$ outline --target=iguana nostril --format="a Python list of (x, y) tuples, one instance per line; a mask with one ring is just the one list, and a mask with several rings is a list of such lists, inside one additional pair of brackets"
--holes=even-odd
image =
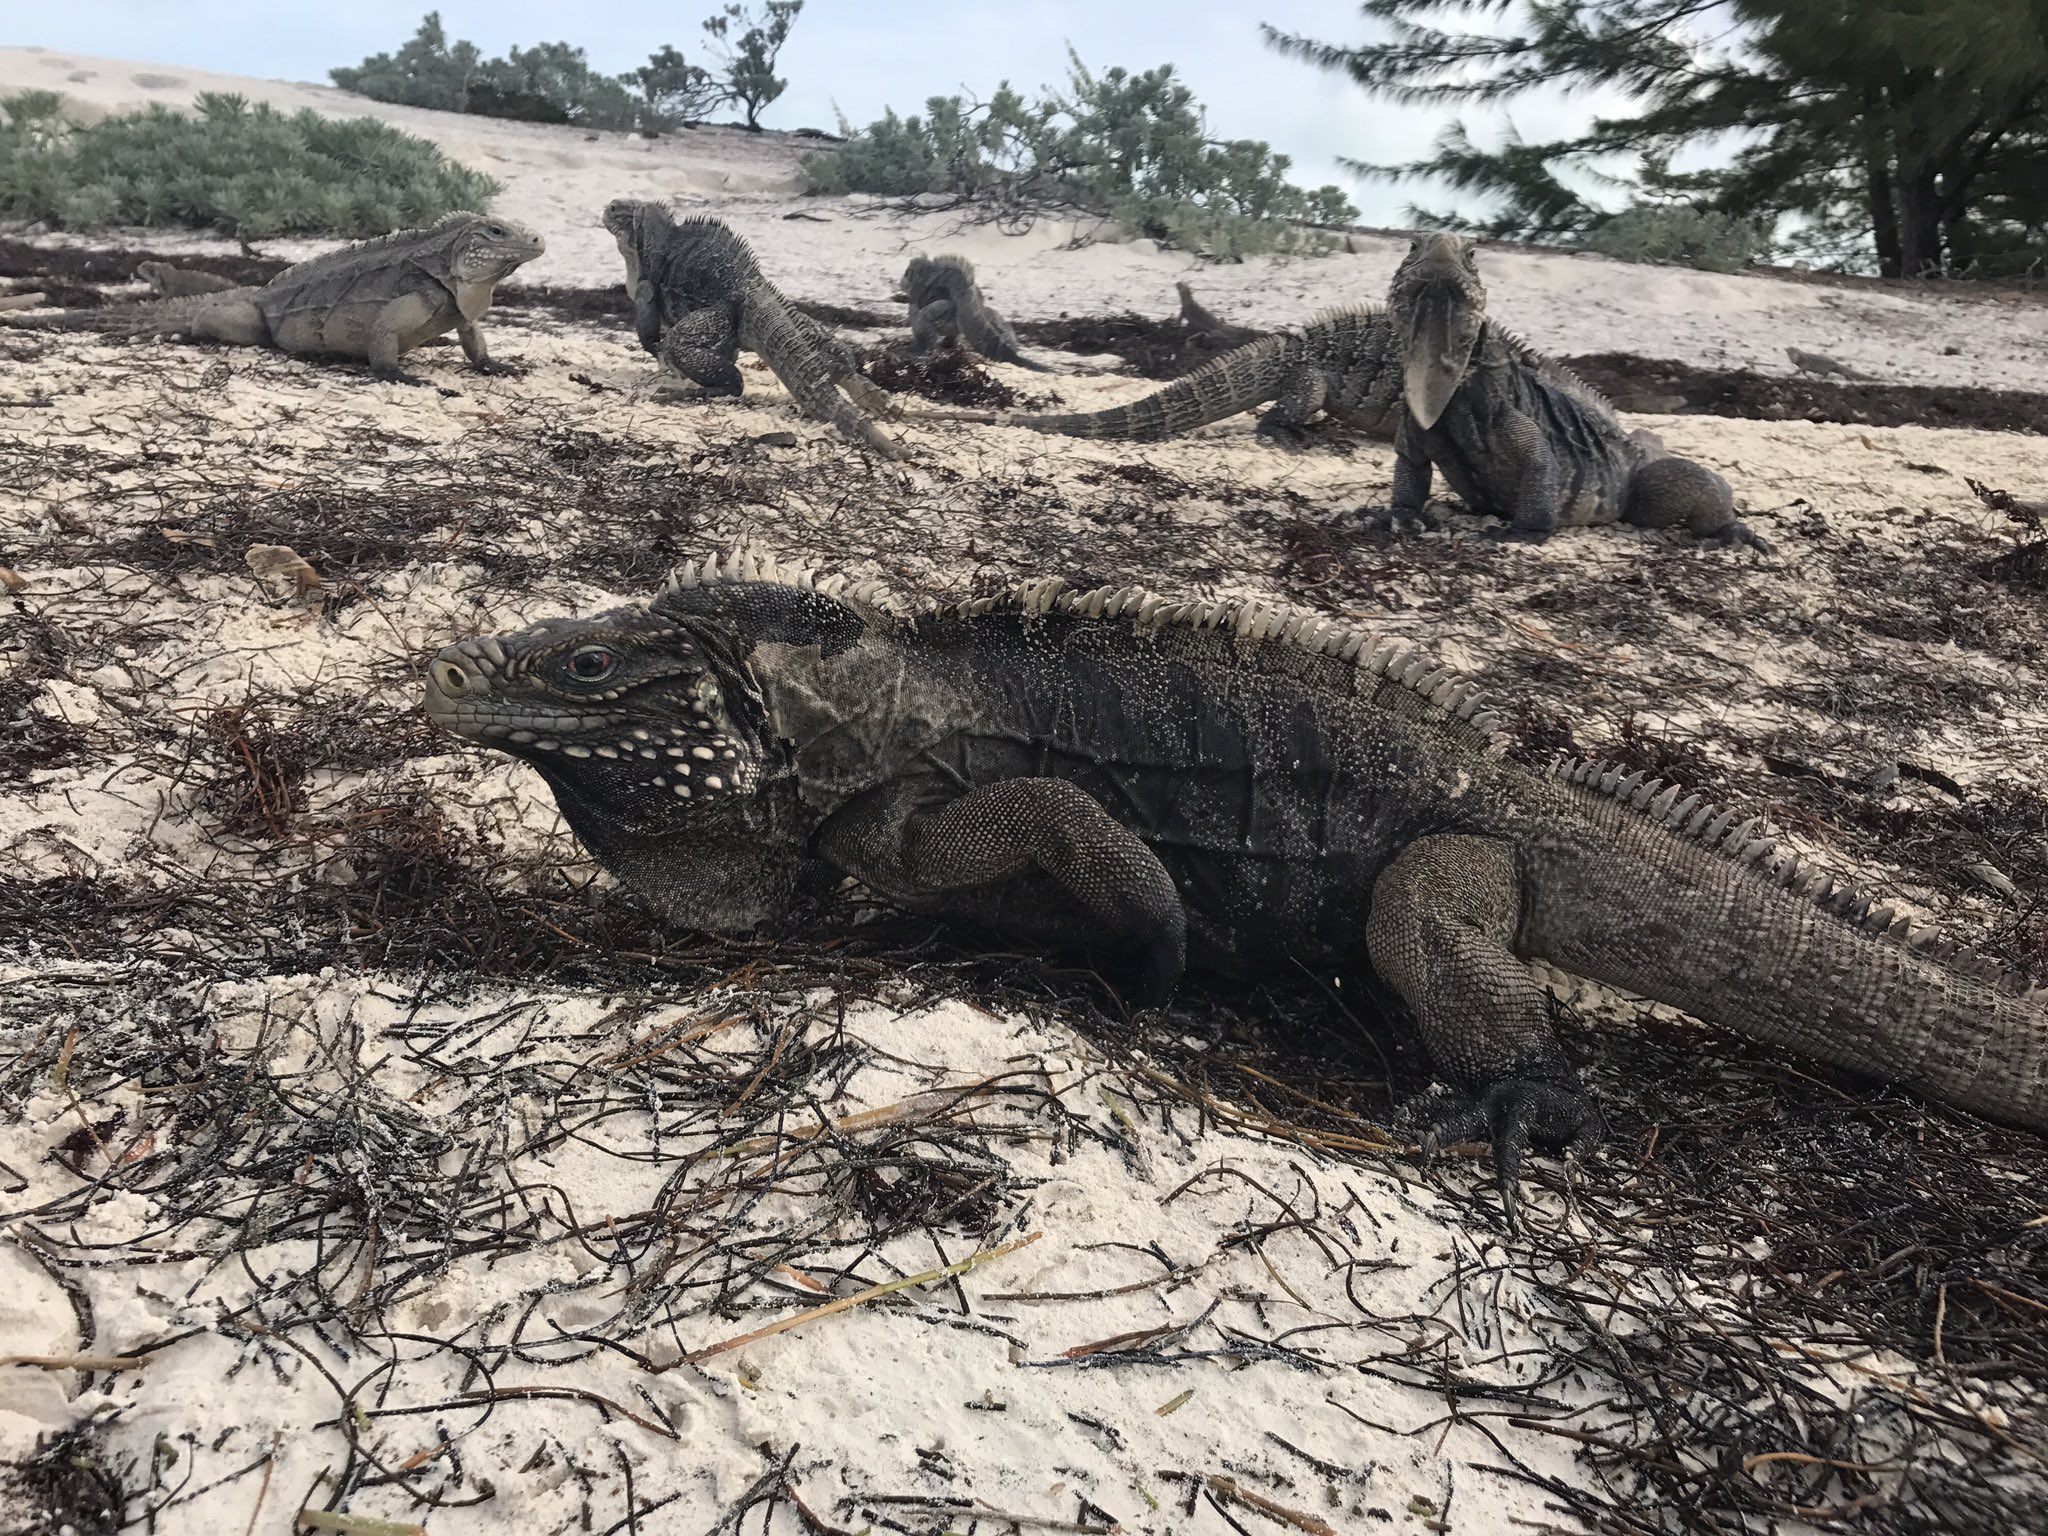
[(462, 694), (468, 687), (468, 675), (462, 667), (453, 661), (439, 660), (432, 665), (434, 680), (443, 693), (453, 696)]

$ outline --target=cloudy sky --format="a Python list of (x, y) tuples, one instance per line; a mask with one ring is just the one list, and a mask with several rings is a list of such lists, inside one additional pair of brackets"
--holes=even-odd
[[(1340, 155), (1368, 161), (1403, 161), (1425, 154), (1445, 114), (1372, 101), (1346, 80), (1284, 58), (1262, 44), (1257, 23), (1331, 40), (1361, 41), (1368, 25), (1347, 0), (808, 0), (780, 61), (790, 88), (762, 119), (770, 127), (835, 126), (835, 111), (862, 125), (889, 106), (911, 112), (933, 94), (987, 94), (1003, 79), (1026, 92), (1064, 82), (1068, 43), (1097, 71), (1116, 64), (1135, 70), (1172, 62), (1206, 108), (1214, 135), (1262, 139), (1294, 159), (1299, 181), (1340, 183), (1372, 223), (1398, 223), (1405, 201), (1446, 202), (1429, 186), (1358, 184), (1334, 163)], [(73, 0), (15, 9), (4, 40), (121, 59), (325, 83), (328, 68), (398, 47), (418, 26), (425, 0), (359, 0), (350, 4), (304, 5), (265, 0)], [(448, 32), (496, 55), (512, 45), (559, 39), (584, 47), (595, 67), (611, 73), (635, 67), (665, 41), (698, 58), (698, 17), (717, 8), (713, 0), (677, 7), (597, 0), (568, 5), (529, 0), (444, 0), (439, 9)], [(1527, 137), (1540, 137), (1583, 121), (1591, 105), (1554, 98), (1517, 104), (1512, 121)]]

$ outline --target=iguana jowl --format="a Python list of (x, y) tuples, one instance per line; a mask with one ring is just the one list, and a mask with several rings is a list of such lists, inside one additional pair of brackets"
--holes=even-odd
[[(744, 387), (736, 356), (743, 347), (761, 357), (808, 416), (831, 423), (846, 438), (892, 459), (904, 458), (904, 450), (878, 428), (868, 411), (887, 412), (887, 395), (859, 374), (855, 351), (795, 308), (761, 272), (749, 245), (716, 217), (694, 215), (678, 219), (664, 203), (619, 198), (608, 205), (602, 218), (623, 256), (638, 340), (663, 363), (713, 395), (740, 396)], [(840, 393), (844, 387), (860, 404)]]
[(1682, 528), (1702, 538), (1769, 549), (1736, 515), (1728, 482), (1702, 465), (1670, 455), (1654, 432), (1626, 430), (1608, 400), (1567, 369), (1540, 356), (1485, 316), (1486, 300), (1472, 244), (1453, 234), (1432, 232), (1413, 241), (1390, 286), (1389, 313), (1400, 337), (1405, 411), (1398, 418), (1392, 518), (1422, 520), (1436, 469), (1472, 511), (1509, 518), (1520, 536), (1543, 539), (1557, 528), (1625, 522), (1649, 528)]
[(495, 285), (516, 268), (544, 253), (541, 235), (516, 221), (466, 212), (449, 215), (431, 227), (374, 238), (295, 264), (264, 284), (51, 317), (9, 317), (10, 323), (135, 335), (175, 335), (201, 341), (274, 348), (294, 355), (362, 360), (380, 377), (408, 383), (422, 382), (400, 369), (399, 358), (425, 341), (454, 330), (471, 365), (481, 373), (517, 371), (491, 359), (479, 322), (493, 300)]
[(947, 254), (934, 257), (916, 256), (907, 265), (902, 281), (909, 309), (914, 351), (922, 353), (943, 342), (958, 341), (981, 357), (1042, 372), (1051, 370), (1021, 354), (1015, 333), (1006, 320), (987, 303), (978, 286), (973, 266), (964, 256)]
[(537, 767), (574, 833), (601, 863), (683, 925), (741, 929), (776, 913), (807, 861), (819, 860), (906, 907), (967, 918), (1031, 943), (1119, 941), (1139, 960), (1141, 999), (1163, 999), (1187, 960), (1230, 971), (1369, 964), (1412, 1008), (1437, 1070), (1467, 1094), (1440, 1127), (1457, 1136), (1491, 1125), (1503, 1174), (1511, 1179), (1529, 1134), (1580, 1148), (1602, 1122), (1558, 1045), (1528, 958), (1607, 983), (1808, 1057), (1890, 1080), (1992, 1118), (2048, 1131), (2048, 1007), (1983, 961), (1913, 943), (1909, 926), (1696, 796), (1614, 767), (1567, 759), (1542, 772), (1505, 759), (1480, 693), (1419, 653), (1321, 616), (1253, 602), (1173, 602), (1132, 589), (1073, 592), (1055, 579), (907, 619), (891, 615), (880, 592), (739, 558), (688, 572), (652, 604), (450, 645), (430, 665), (425, 708), (439, 725)]

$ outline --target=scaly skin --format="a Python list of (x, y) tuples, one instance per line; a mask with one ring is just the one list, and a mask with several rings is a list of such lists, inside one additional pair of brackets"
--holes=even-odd
[(985, 412), (921, 412), (916, 419), (964, 421), (1026, 428), (1038, 432), (1084, 438), (1147, 441), (1168, 439), (1271, 402), (1258, 425), (1260, 434), (1285, 440), (1297, 437), (1319, 412), (1379, 439), (1392, 440), (1402, 414), (1400, 362), (1396, 334), (1384, 310), (1367, 307), (1327, 313), (1298, 332), (1273, 333), (1234, 348), (1135, 402), (1090, 413), (1008, 416)]
[(1434, 472), (1439, 470), (1468, 508), (1510, 519), (1515, 535), (1540, 541), (1559, 528), (1626, 522), (1652, 528), (1684, 528), (1699, 538), (1769, 549), (1734, 513), (1732, 492), (1723, 478), (1701, 465), (1670, 455), (1652, 432), (1628, 432), (1604, 397), (1570, 371), (1550, 362), (1485, 317), (1486, 300), (1473, 246), (1454, 234), (1436, 233), (1417, 238), (1393, 279), (1388, 306), (1403, 359), (1403, 410), (1398, 419), (1391, 520), (1423, 520)]
[(1006, 320), (986, 302), (978, 286), (973, 266), (964, 256), (913, 257), (904, 272), (903, 283), (908, 302), (914, 350), (920, 354), (943, 342), (962, 342), (980, 357), (1042, 372), (1052, 371), (1021, 353), (1015, 333)]
[(1506, 1181), (1531, 1135), (1578, 1150), (1599, 1137), (1601, 1120), (1552, 1034), (1547, 1001), (1524, 962), (1533, 958), (1674, 1006), (1759, 1040), (2021, 1126), (2048, 1130), (2048, 1009), (1982, 962), (1926, 948), (1852, 890), (1810, 872), (1713, 806), (1601, 765), (1562, 761), (1544, 773), (1505, 760), (1479, 692), (1413, 652), (1319, 616), (1253, 604), (1173, 603), (1135, 591), (1075, 593), (1052, 581), (905, 621), (885, 610), (883, 594), (736, 558), (686, 575), (653, 604), (452, 645), (430, 664), (426, 709), (437, 724), (537, 767), (576, 834), (602, 863), (682, 925), (736, 930), (777, 914), (804, 866), (817, 860), (907, 907), (967, 919), (1029, 943), (1111, 943), (1130, 952), (1138, 1000), (1162, 1000), (1187, 961), (1235, 973), (1369, 964), (1413, 1009), (1437, 1070), (1463, 1092), (1440, 1124), (1457, 1135), (1490, 1125)]
[(12, 323), (136, 335), (175, 335), (227, 344), (269, 347), (296, 355), (365, 361), (379, 377), (406, 383), (422, 382), (400, 369), (399, 358), (428, 339), (455, 331), (473, 368), (486, 374), (517, 371), (491, 359), (479, 322), (493, 300), (496, 282), (546, 250), (540, 234), (511, 220), (458, 212), (425, 229), (403, 231), (361, 242), (294, 265), (259, 287), (242, 287), (55, 317), (9, 317)]
[[(749, 246), (718, 219), (706, 216), (677, 217), (661, 203), (622, 199), (607, 205), (603, 222), (615, 238), (626, 265), (626, 285), (635, 305), (635, 328), (643, 348), (712, 395), (741, 396), (743, 386), (736, 355), (743, 348), (762, 357), (806, 415), (831, 423), (845, 438), (892, 460), (905, 457), (904, 449), (879, 429), (868, 412), (886, 409), (888, 397), (858, 373), (855, 351), (796, 310), (761, 272)], [(840, 391), (856, 394), (858, 406)]]

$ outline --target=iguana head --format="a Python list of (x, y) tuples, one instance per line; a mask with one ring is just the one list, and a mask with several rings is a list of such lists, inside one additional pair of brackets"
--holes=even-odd
[(1453, 233), (1433, 232), (1416, 238), (1395, 274), (1389, 292), (1389, 307), (1400, 330), (1404, 354), (1404, 395), (1409, 412), (1421, 427), (1434, 426), (1465, 377), (1485, 319), (1486, 293), (1478, 275), (1475, 246)]
[[(792, 770), (729, 625), (625, 607), (584, 619), (551, 619), (518, 631), (460, 641), (443, 649), (428, 666), (424, 706), (430, 720), (455, 734), (522, 759), (542, 773), (571, 829), (602, 865), (694, 927), (731, 930), (759, 921), (779, 901), (798, 835), (787, 829)], [(735, 859), (712, 853), (737, 838), (746, 843), (747, 879), (729, 879)]]
[(613, 236), (627, 269), (626, 287), (629, 295), (637, 289), (645, 253), (664, 235), (674, 230), (674, 220), (666, 204), (654, 201), (620, 198), (608, 203), (602, 216), (603, 225)]
[(514, 220), (475, 214), (456, 233), (449, 255), (450, 273), (459, 283), (488, 285), (497, 282), (523, 264), (545, 253), (545, 240), (537, 231)]
[(955, 255), (919, 256), (911, 258), (901, 282), (910, 302), (920, 305), (940, 296), (958, 299), (974, 286), (975, 278), (971, 263), (966, 258)]

